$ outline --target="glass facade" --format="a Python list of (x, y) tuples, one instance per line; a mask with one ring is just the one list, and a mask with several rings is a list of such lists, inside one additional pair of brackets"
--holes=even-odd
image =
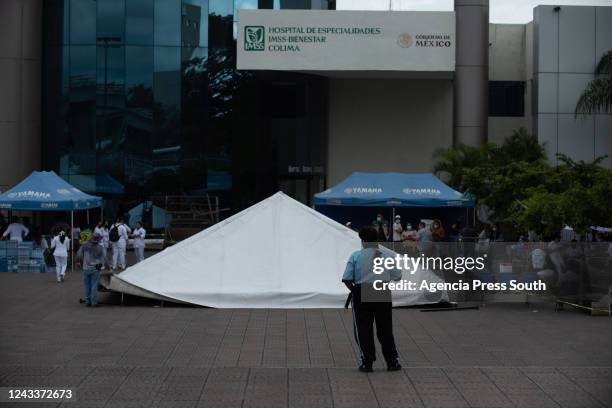
[(109, 217), (148, 200), (162, 200), (165, 195), (201, 195), (208, 193), (221, 197), (222, 206), (236, 212), (280, 190), (307, 204), (311, 203), (312, 195), (324, 188), (324, 163), (327, 122), (327, 83), (325, 78), (295, 73), (263, 71), (235, 71), (235, 46), (237, 10), (241, 8), (297, 9), (304, 8), (334, 8), (334, 2), (322, 0), (46, 0), (44, 14), (43, 124), (44, 166), (55, 171), (71, 183), (87, 192), (104, 196)]

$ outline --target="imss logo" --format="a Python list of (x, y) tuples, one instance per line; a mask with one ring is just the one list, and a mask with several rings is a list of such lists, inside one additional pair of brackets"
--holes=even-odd
[(262, 26), (245, 26), (244, 39), (244, 51), (265, 51), (265, 28)]

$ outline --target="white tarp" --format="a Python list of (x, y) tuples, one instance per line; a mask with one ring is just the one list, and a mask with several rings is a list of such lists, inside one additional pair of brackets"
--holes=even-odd
[[(280, 192), (255, 205), (129, 268), (122, 273), (111, 278), (110, 289), (130, 293), (146, 291), (160, 296), (198, 305), (223, 308), (342, 308), (348, 292), (340, 280), (350, 253), (361, 248), (358, 234)], [(446, 293), (433, 294), (416, 291), (394, 293), (394, 305), (410, 305), (432, 303), (447, 298)], [(422, 271), (406, 279), (417, 280), (426, 279), (431, 282), (441, 281), (432, 272)]]

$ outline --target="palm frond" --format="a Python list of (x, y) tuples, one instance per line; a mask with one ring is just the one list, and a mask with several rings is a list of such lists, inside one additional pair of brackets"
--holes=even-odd
[(600, 60), (597, 66), (596, 71), (597, 74), (612, 74), (612, 50), (610, 50), (605, 53)]
[(612, 77), (607, 78), (600, 78), (590, 81), (585, 90), (584, 90), (579, 98), (575, 111), (575, 116), (604, 112), (608, 112), (612, 111)]

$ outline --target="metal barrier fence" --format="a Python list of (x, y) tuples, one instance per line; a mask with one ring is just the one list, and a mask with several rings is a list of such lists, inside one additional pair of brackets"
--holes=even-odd
[[(498, 301), (529, 301), (535, 296), (546, 297), (554, 299), (570, 299), (577, 302), (595, 302), (612, 303), (612, 243), (604, 242), (530, 242), (526, 243), (494, 242), (480, 240), (475, 242), (434, 242), (421, 245), (413, 241), (381, 243), (386, 247), (403, 256), (422, 258), (430, 261), (426, 267), (446, 282), (468, 282), (472, 288), (474, 281), (494, 284), (488, 286), (489, 290), (480, 286), (475, 290), (464, 290), (450, 291), (451, 300), (491, 302)], [(480, 259), (482, 268), (465, 268), (466, 259)], [(538, 282), (544, 283), (547, 289), (535, 289)], [(444, 267), (444, 261), (453, 266), (450, 270)], [(517, 289), (511, 290), (509, 285), (513, 282)]]

